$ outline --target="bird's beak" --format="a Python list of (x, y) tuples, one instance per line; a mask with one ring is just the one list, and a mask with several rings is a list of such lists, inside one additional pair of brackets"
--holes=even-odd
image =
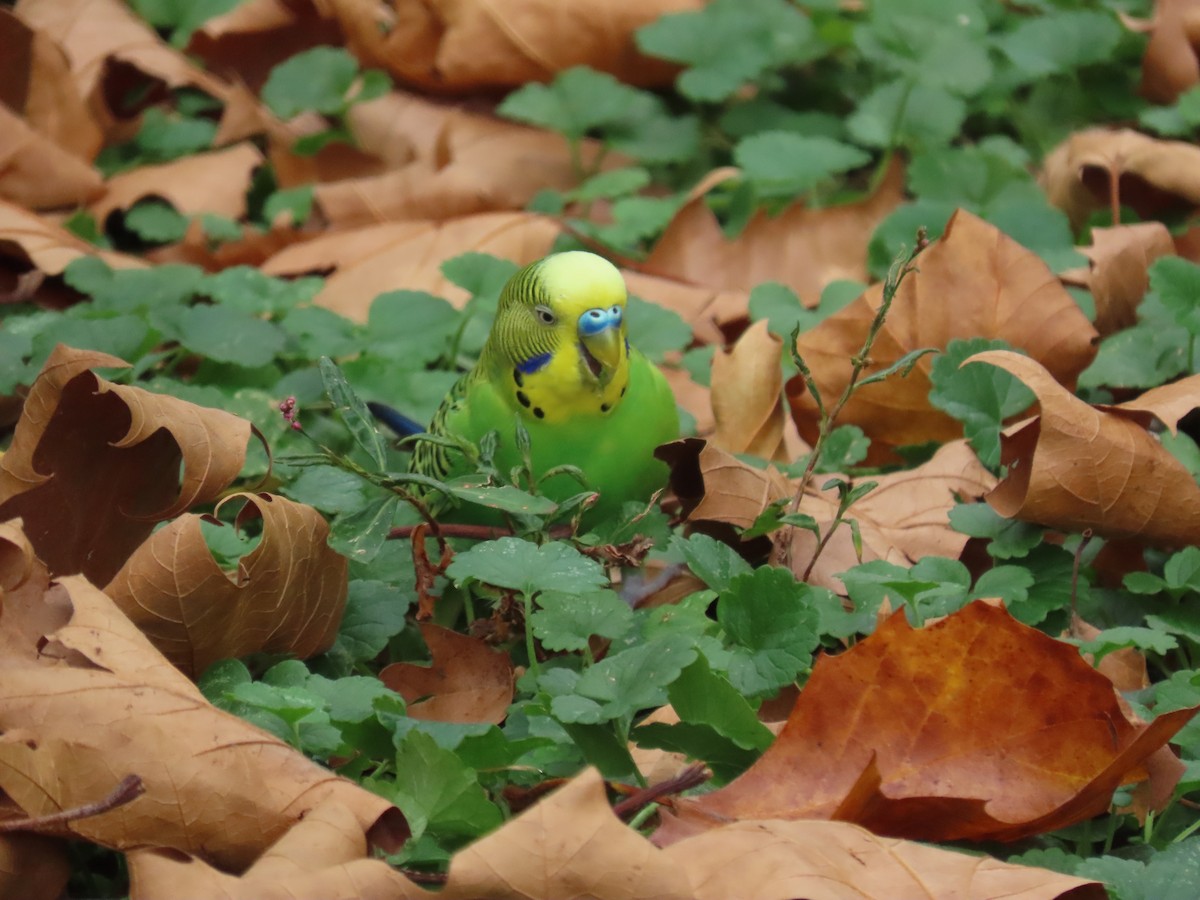
[(592, 375), (602, 383), (607, 383), (621, 363), (626, 348), (621, 324), (622, 318), (620, 307), (614, 307), (608, 310), (601, 309), (589, 310), (580, 317), (579, 326), (580, 345), (583, 357)]

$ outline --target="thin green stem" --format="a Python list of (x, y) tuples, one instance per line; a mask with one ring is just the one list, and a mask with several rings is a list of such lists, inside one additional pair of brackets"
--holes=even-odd
[(521, 593), (524, 612), (524, 636), (529, 665), (530, 669), (536, 672), (538, 668), (535, 643), (532, 629), (531, 620), (533, 609), (532, 596), (525, 592)]

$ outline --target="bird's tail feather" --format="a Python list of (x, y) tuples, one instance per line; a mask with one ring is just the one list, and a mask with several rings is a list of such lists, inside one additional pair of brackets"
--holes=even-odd
[(397, 410), (385, 404), (372, 401), (368, 401), (367, 405), (373, 415), (399, 437), (403, 438), (426, 432), (425, 426), (404, 415)]

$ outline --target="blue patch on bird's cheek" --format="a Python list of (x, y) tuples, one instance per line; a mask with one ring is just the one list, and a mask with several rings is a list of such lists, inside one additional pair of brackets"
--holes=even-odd
[(516, 367), (522, 374), (529, 375), (535, 373), (546, 366), (551, 360), (552, 354), (548, 352), (530, 358), (526, 360), (519, 362)]

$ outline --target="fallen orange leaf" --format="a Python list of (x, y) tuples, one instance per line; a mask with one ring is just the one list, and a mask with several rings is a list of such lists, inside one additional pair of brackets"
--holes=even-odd
[(1153, 102), (1165, 104), (1175, 103), (1177, 96), (1200, 81), (1200, 62), (1197, 58), (1197, 49), (1200, 45), (1200, 4), (1194, 0), (1155, 0), (1153, 20), (1149, 23), (1150, 38), (1146, 46), (1142, 67), (1141, 94)]
[(718, 351), (712, 361), (712, 405), (717, 429), (712, 438), (713, 445), (732, 453), (748, 453), (768, 460), (785, 461), (784, 433), (787, 417), (782, 400), (783, 379), (781, 366), (782, 340), (768, 331), (766, 321), (761, 321), (748, 328), (729, 351)]
[(878, 833), (922, 840), (1012, 840), (1068, 826), (1106, 811), (1117, 785), (1146, 777), (1138, 766), (1191, 718), (1196, 708), (1167, 713), (1144, 728), (1133, 727), (1122, 714), (1112, 684), (1082, 659), (1076, 649), (1017, 622), (1002, 608), (977, 601), (936, 624), (913, 630), (901, 610), (882, 623), (876, 632), (837, 657), (820, 657), (782, 733), (756, 764), (728, 786), (701, 798), (677, 801), (678, 813), (693, 823), (712, 825), (733, 820), (827, 818), (856, 822)]
[(64, 894), (71, 872), (64, 845), (59, 841), (28, 833), (0, 834), (0, 896), (25, 900), (59, 900)]

